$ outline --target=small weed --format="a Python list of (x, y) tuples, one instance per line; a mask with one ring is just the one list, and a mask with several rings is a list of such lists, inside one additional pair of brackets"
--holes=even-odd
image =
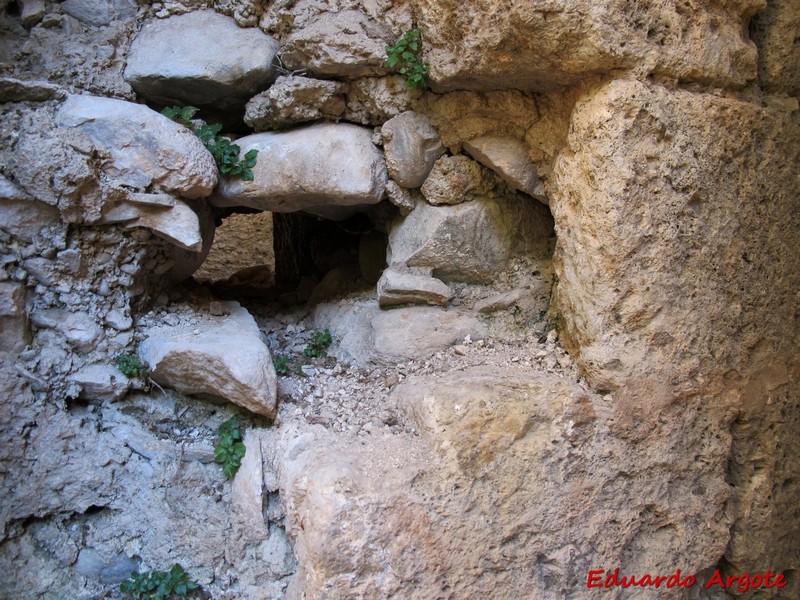
[(386, 46), (387, 58), (385, 67), (395, 70), (406, 78), (407, 87), (423, 89), (427, 87), (426, 79), (429, 72), (429, 66), (419, 59), (421, 47), (420, 30), (412, 29), (407, 32), (392, 46)]
[(132, 573), (130, 578), (120, 584), (120, 592), (131, 596), (136, 599), (155, 600), (162, 600), (179, 597), (186, 597), (189, 592), (199, 588), (197, 583), (189, 579), (187, 574), (179, 564), (175, 564), (168, 572), (156, 570), (142, 573)]
[(290, 371), (289, 366), (289, 361), (285, 355), (277, 354), (273, 359), (273, 363), (275, 370), (278, 375), (288, 375)]
[(197, 124), (191, 121), (199, 109), (191, 106), (180, 107), (174, 106), (162, 110), (163, 115), (191, 129), (202, 142), (213, 156), (220, 171), (224, 176), (237, 177), (244, 181), (251, 181), (255, 178), (251, 170), (256, 165), (258, 150), (252, 149), (245, 153), (243, 159), (239, 161), (240, 147), (232, 143), (229, 138), (219, 135), (222, 128), (222, 124), (209, 124), (203, 123)]
[(133, 378), (147, 377), (149, 370), (144, 364), (143, 366), (135, 354), (123, 353), (118, 355), (113, 359), (117, 367), (122, 373), (128, 377)]
[(218, 441), (214, 448), (215, 462), (221, 464), (226, 477), (232, 478), (238, 470), (240, 466), (246, 450), (242, 440), (242, 434), (238, 427), (238, 422), (236, 417), (232, 417), (221, 425), (218, 430)]
[(327, 355), (326, 350), (332, 342), (331, 332), (326, 328), (325, 331), (313, 333), (309, 342), (303, 352), (304, 357), (313, 358), (324, 357)]

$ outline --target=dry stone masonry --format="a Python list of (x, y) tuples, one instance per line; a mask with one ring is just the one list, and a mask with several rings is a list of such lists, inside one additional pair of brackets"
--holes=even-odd
[[(800, 57), (798, 0), (609, 1), (257, 0), (10, 0), (0, 3), (0, 518), (3, 598), (125, 598), (118, 586), (132, 573), (183, 567), (204, 598), (260, 600), (470, 598), (574, 600), (630, 597), (722, 600), (747, 578), (753, 597), (792, 600), (800, 597), (800, 322)], [(215, 123), (240, 153), (258, 150), (252, 180), (222, 175), (206, 140), (159, 111), (175, 105), (198, 108), (192, 128)], [(414, 28), (421, 34), (415, 58), (428, 68), (425, 88), (413, 88), (386, 63), (387, 49)], [(215, 461), (220, 427), (234, 416), (242, 431), (245, 456), (231, 481)], [(638, 579), (633, 589), (591, 587), (596, 571)], [(678, 572), (696, 584), (655, 588), (648, 579)], [(767, 568), (783, 582), (768, 587)]]

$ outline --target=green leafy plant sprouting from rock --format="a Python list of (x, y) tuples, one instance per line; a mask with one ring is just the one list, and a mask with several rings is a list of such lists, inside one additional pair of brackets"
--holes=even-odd
[(164, 600), (179, 597), (186, 597), (189, 592), (199, 588), (197, 583), (189, 579), (187, 574), (179, 564), (175, 564), (169, 571), (160, 571), (156, 570), (142, 573), (132, 573), (130, 578), (120, 584), (120, 592), (131, 596), (136, 599), (155, 600)]
[(427, 76), (429, 72), (429, 66), (422, 61), (419, 56), (421, 49), (420, 30), (412, 29), (407, 32), (392, 46), (386, 46), (387, 58), (385, 66), (405, 76), (407, 87), (423, 89), (427, 86)]
[(285, 355), (277, 354), (273, 359), (273, 365), (277, 374), (280, 375), (288, 375), (290, 371), (290, 368), (288, 359)]
[(240, 466), (246, 450), (242, 440), (242, 434), (238, 426), (238, 422), (236, 417), (232, 417), (221, 425), (218, 430), (218, 441), (215, 446), (214, 451), (216, 462), (222, 465), (223, 471), (228, 478), (232, 478), (238, 470)]
[(245, 153), (242, 159), (239, 159), (240, 147), (232, 143), (229, 138), (219, 135), (222, 128), (221, 124), (194, 123), (192, 120), (199, 109), (191, 106), (180, 107), (174, 106), (162, 110), (163, 115), (191, 129), (203, 143), (212, 155), (221, 173), (226, 176), (239, 177), (244, 181), (252, 181), (254, 177), (251, 169), (256, 165), (258, 150), (252, 149)]
[(149, 373), (148, 368), (140, 362), (135, 354), (125, 353), (120, 353), (113, 359), (118, 369), (125, 375), (130, 378), (140, 378), (147, 377)]
[(303, 352), (304, 357), (312, 358), (325, 357), (327, 353), (326, 351), (332, 342), (331, 332), (326, 328), (323, 332), (314, 332), (311, 336), (309, 342)]

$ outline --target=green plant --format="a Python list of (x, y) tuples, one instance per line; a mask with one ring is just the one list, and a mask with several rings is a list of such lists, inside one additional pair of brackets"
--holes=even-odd
[(141, 364), (137, 356), (129, 353), (120, 353), (113, 359), (117, 367), (122, 373), (128, 377), (146, 377), (149, 372), (147, 367)]
[(326, 356), (326, 350), (332, 342), (331, 332), (326, 328), (323, 332), (316, 332), (312, 334), (309, 342), (303, 352), (304, 357), (313, 358), (322, 357)]
[(168, 572), (156, 570), (142, 573), (133, 572), (128, 580), (122, 581), (119, 588), (121, 593), (130, 595), (137, 599), (160, 600), (177, 597), (186, 597), (189, 592), (200, 587), (197, 583), (189, 579), (187, 574), (179, 564), (175, 564)]
[(289, 363), (287, 357), (278, 353), (273, 359), (273, 363), (275, 370), (278, 375), (288, 375), (290, 371), (289, 370)]
[(232, 417), (221, 425), (218, 430), (218, 441), (214, 448), (215, 462), (221, 464), (226, 477), (232, 478), (238, 470), (246, 451), (245, 447), (242, 441), (242, 434), (239, 429), (236, 417)]
[(162, 109), (163, 115), (191, 129), (202, 142), (212, 155), (221, 173), (226, 176), (238, 177), (244, 181), (252, 181), (254, 177), (252, 170), (257, 160), (258, 150), (252, 149), (245, 153), (242, 159), (239, 159), (240, 147), (232, 143), (229, 138), (219, 135), (222, 128), (222, 124), (209, 124), (202, 122), (196, 123), (192, 121), (199, 109), (191, 106), (180, 107), (174, 106)]
[(419, 30), (415, 28), (408, 31), (392, 46), (386, 46), (387, 58), (385, 62), (386, 67), (395, 70), (406, 78), (407, 87), (424, 89), (427, 85), (426, 79), (429, 72), (429, 66), (422, 61), (419, 56), (421, 49), (421, 35)]

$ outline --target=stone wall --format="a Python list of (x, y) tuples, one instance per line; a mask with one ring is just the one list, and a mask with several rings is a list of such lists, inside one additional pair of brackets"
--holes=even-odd
[[(797, 1), (597, 2), (298, 1), (171, 1), (140, 5), (125, 0), (4, 2), (0, 40), (0, 337), (2, 413), (0, 564), (15, 576), (7, 589), (13, 598), (112, 595), (131, 570), (182, 564), (213, 598), (440, 598), (492, 597), (595, 598), (585, 583), (589, 568), (653, 574), (738, 575), (769, 570), (786, 574), (788, 587), (765, 590), (763, 598), (800, 596), (797, 436), (800, 419), (800, 129)], [(391, 407), (391, 435), (347, 435), (275, 404), (291, 395), (276, 380), (261, 328), (240, 305), (219, 303), (184, 283), (191, 277), (226, 280), (239, 266), (275, 265), (269, 250), (253, 257), (255, 219), (236, 210), (302, 213), (349, 227), (355, 214), (370, 230), (347, 231), (352, 248), (324, 230), (312, 250), (319, 272), (292, 291), (335, 334), (337, 355), (365, 368), (428, 361), (418, 374), (379, 388), (380, 402)], [(189, 130), (157, 112), (169, 104), (196, 105), (203, 119), (220, 122), (242, 150), (259, 150), (252, 182), (222, 177), (206, 147)], [(230, 485), (213, 469), (213, 429), (234, 413), (246, 424), (247, 461)], [(421, 58), (430, 66), (427, 89), (412, 89), (385, 65), (386, 47), (414, 26), (422, 32)], [(246, 222), (253, 235), (226, 238), (203, 267), (221, 217)], [(139, 351), (155, 382), (121, 374), (113, 357)], [(449, 372), (433, 370), (447, 351), (462, 359)], [(368, 290), (353, 300), (324, 303), (366, 283)], [(697, 587), (668, 597), (723, 597)], [(513, 364), (491, 344), (516, 343)], [(270, 289), (274, 273), (261, 269), (258, 284)], [(140, 393), (153, 384), (168, 389), (157, 396)], [(219, 403), (220, 396), (261, 416)], [(188, 398), (168, 388), (217, 400)]]

